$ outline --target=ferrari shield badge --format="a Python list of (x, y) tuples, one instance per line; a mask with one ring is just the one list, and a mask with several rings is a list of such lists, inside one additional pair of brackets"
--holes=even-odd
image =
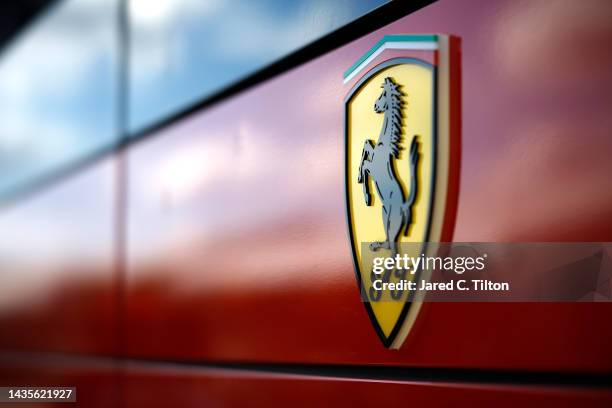
[(421, 293), (390, 290), (381, 288), (381, 281), (388, 283), (426, 278), (423, 270), (409, 275), (400, 271), (388, 271), (380, 276), (373, 271), (375, 257), (394, 257), (410, 251), (409, 257), (428, 253), (428, 243), (452, 240), (458, 185), (460, 143), (459, 42), (458, 38), (441, 35), (391, 35), (383, 38), (345, 73), (344, 80), (347, 91), (345, 102), (345, 178), (348, 226), (357, 280), (364, 305), (377, 334), (386, 347), (399, 349), (415, 321), (423, 300)]

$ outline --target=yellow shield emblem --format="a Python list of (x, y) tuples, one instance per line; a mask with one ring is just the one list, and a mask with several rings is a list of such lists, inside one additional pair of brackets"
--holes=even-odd
[(381, 289), (380, 282), (397, 283), (401, 281), (427, 279), (422, 270), (412, 274), (387, 272), (382, 277), (373, 273), (374, 257), (417, 256), (428, 253), (428, 242), (451, 241), (458, 189), (459, 151), (459, 42), (457, 38), (438, 35), (387, 35), (345, 73), (345, 84), (352, 86), (345, 99), (345, 175), (348, 226), (357, 279), (364, 304), (378, 336), (386, 347), (399, 348), (413, 325), (423, 300), (423, 293)]

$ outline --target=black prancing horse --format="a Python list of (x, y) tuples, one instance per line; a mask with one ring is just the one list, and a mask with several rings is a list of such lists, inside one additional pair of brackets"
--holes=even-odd
[(365, 201), (368, 206), (372, 205), (372, 199), (369, 189), (369, 175), (373, 178), (377, 193), (382, 202), (382, 216), (386, 237), (385, 241), (370, 243), (370, 249), (376, 251), (381, 248), (392, 250), (390, 255), (395, 256), (398, 252), (397, 246), (401, 231), (407, 236), (412, 220), (412, 209), (417, 193), (417, 175), (416, 171), (419, 158), (419, 144), (416, 134), (412, 139), (410, 150), (410, 162), (411, 176), (410, 195), (406, 201), (404, 192), (395, 172), (395, 160), (399, 158), (403, 122), (402, 104), (402, 92), (392, 78), (386, 77), (382, 86), (383, 91), (374, 104), (374, 112), (379, 113), (384, 113), (383, 125), (376, 145), (369, 139), (365, 141), (359, 170), (358, 183), (363, 183)]

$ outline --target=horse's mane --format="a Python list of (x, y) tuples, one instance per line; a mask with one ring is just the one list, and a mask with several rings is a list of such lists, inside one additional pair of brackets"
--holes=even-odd
[(400, 89), (400, 85), (395, 83), (392, 78), (388, 77), (384, 80), (383, 86), (389, 106), (389, 122), (390, 126), (384, 136), (383, 144), (388, 144), (391, 153), (395, 158), (399, 158), (399, 152), (402, 148), (400, 145), (401, 141), (403, 121), (403, 102), (402, 98), (403, 94)]

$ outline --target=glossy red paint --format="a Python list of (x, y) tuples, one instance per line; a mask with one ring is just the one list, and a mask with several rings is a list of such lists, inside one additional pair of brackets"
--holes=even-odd
[(115, 266), (115, 159), (108, 159), (74, 177), (28, 198), (11, 207), (3, 208), (0, 214), (0, 310), (0, 349), (25, 349), (84, 353), (115, 354), (119, 352), (118, 297), (118, 279)]
[(213, 406), (233, 407), (241, 406), (260, 407), (281, 406), (302, 407), (325, 406), (403, 406), (408, 405), (434, 407), (464, 406), (477, 407), (555, 406), (562, 407), (577, 406), (608, 407), (612, 402), (612, 393), (606, 390), (561, 388), (555, 387), (477, 385), (462, 383), (437, 383), (402, 381), (385, 381), (327, 377), (313, 377), (301, 375), (280, 375), (248, 372), (199, 369), (183, 370), (162, 368), (144, 369), (136, 367), (129, 367), (125, 383), (125, 407), (166, 407), (170, 400), (174, 406)]
[[(290, 406), (295, 407), (330, 406), (371, 406), (379, 404), (413, 404), (431, 407), (462, 406), (486, 407), (545, 406), (573, 407), (577, 406), (606, 407), (612, 403), (612, 392), (606, 389), (544, 386), (527, 386), (396, 380), (380, 380), (276, 373), (140, 362), (123, 363), (117, 360), (71, 356), (50, 357), (31, 355), (0, 354), (0, 363), (5, 370), (0, 372), (0, 384), (15, 386), (74, 386), (78, 389), (76, 407), (146, 407), (151, 408), (172, 406), (237, 407)], [(50, 404), (45, 407), (62, 407), (66, 404)], [(24, 407), (41, 405), (19, 403)]]
[(85, 358), (81, 361), (74, 359), (67, 361), (61, 358), (48, 359), (42, 356), (29, 356), (11, 353), (0, 354), (0, 386), (23, 387), (43, 386), (48, 387), (76, 387), (76, 403), (27, 403), (21, 402), (13, 404), (3, 403), (2, 406), (31, 407), (92, 407), (116, 407), (121, 406), (121, 394), (119, 364), (111, 362), (101, 363)]
[[(444, 32), (462, 38), (462, 144), (461, 183), (454, 241), (612, 241), (612, 190), (606, 188), (612, 164), (608, 158), (612, 145), (609, 133), (612, 108), (611, 78), (599, 65), (611, 66), (612, 58), (606, 44), (612, 37), (612, 28), (600, 22), (599, 14), (609, 11), (609, 2), (577, 7), (572, 2), (440, 1), (399, 21), (157, 133), (129, 151), (126, 353), (130, 356), (203, 361), (328, 363), (598, 372), (612, 371), (612, 326), (602, 324), (612, 311), (612, 304), (531, 303), (527, 304), (427, 304), (401, 351), (388, 351), (380, 344), (361, 305), (355, 282), (347, 236), (343, 192), (343, 99), (348, 89), (342, 85), (342, 73), (385, 34)], [(573, 42), (562, 32), (570, 20), (573, 25)], [(579, 60), (565, 64), (551, 63), (572, 56)], [(548, 17), (532, 19), (528, 12)]]
[[(121, 153), (127, 162), (127, 196), (117, 196), (115, 159), (108, 159), (0, 213), (0, 328), (0, 385), (77, 385), (82, 406), (222, 406), (413, 404), (428, 406), (611, 405), (610, 389), (543, 387), (521, 383), (516, 386), (458, 383), (373, 380), (262, 373), (188, 366), (188, 362), (224, 362), (303, 363), (597, 373), (612, 372), (611, 303), (426, 303), (401, 351), (383, 349), (359, 300), (348, 241), (343, 196), (343, 99), (348, 88), (342, 85), (342, 72), (385, 34), (444, 32), (462, 37), (462, 155), (454, 241), (612, 241), (612, 191), (609, 187), (612, 117), (611, 26), (603, 17), (611, 13), (610, 1), (442, 1), (169, 127)], [(78, 363), (21, 356), (15, 349), (75, 353)], [(90, 354), (184, 361), (180, 365), (115, 360), (102, 364)], [(126, 248), (116, 218), (116, 199), (127, 199)], [(115, 268), (123, 249), (126, 256), (125, 283)]]

